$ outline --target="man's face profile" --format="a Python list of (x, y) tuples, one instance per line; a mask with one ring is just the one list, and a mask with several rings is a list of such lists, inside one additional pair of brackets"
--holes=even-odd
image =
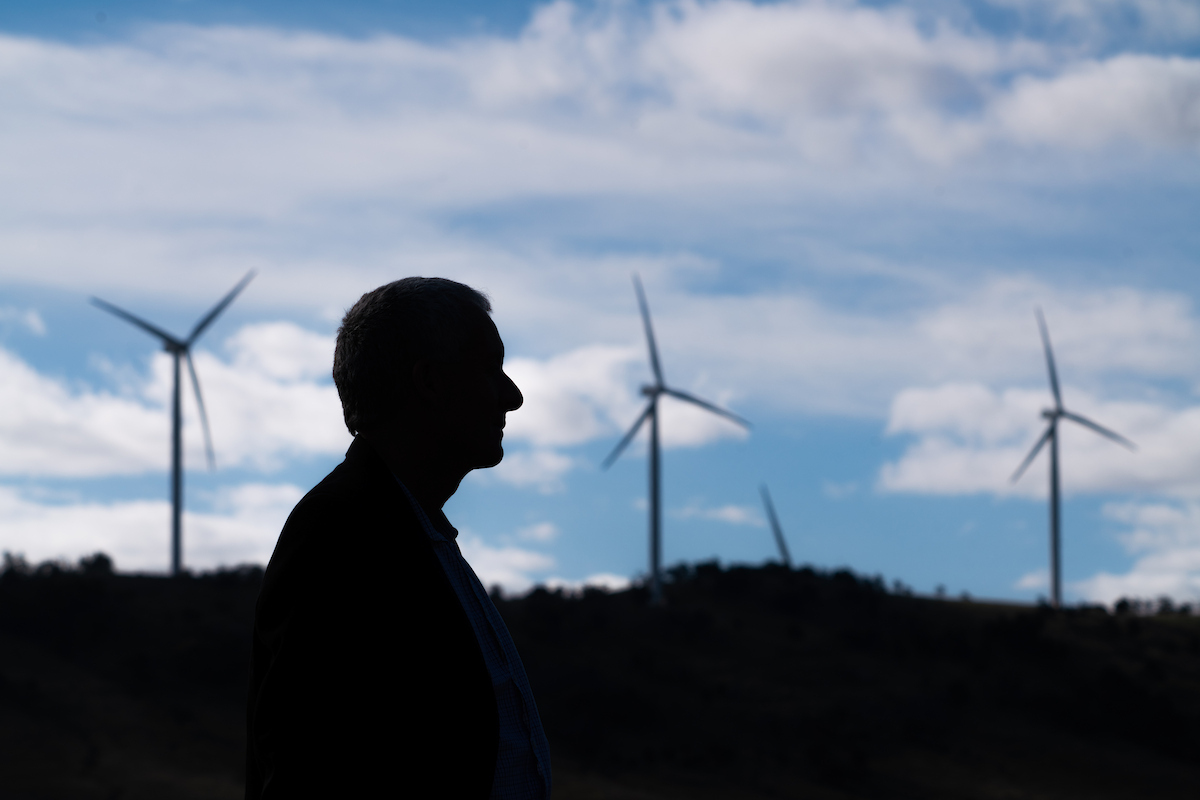
[(489, 317), (482, 315), (483, 319), (476, 334), (465, 349), (462, 358), (452, 363), (439, 365), (443, 383), (439, 413), (444, 421), (447, 447), (466, 469), (493, 467), (503, 459), (502, 441), (507, 412), (515, 410), (523, 404), (523, 397), (518, 387), (504, 371), (504, 345), (496, 327)]

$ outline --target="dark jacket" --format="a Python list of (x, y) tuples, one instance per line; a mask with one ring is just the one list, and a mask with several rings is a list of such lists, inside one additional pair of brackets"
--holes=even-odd
[(298, 503), (285, 524), (265, 574), (255, 616), (247, 717), (247, 798), (433, 796), (486, 798), (490, 792), (498, 744), (498, 715), (490, 678), (473, 630), (404, 493), (371, 446), (360, 439), (353, 442), (344, 461)]

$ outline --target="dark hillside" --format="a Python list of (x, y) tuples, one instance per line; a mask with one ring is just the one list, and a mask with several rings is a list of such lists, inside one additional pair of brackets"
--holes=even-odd
[(778, 568), (721, 570), (712, 564), (677, 571), (664, 608), (646, 608), (641, 591), (568, 599), (542, 590), (502, 606), (530, 671), (556, 755), (573, 769), (569, 789), (587, 797), (575, 774), (682, 797), (934, 797), (1195, 798), (1200, 791), (1200, 619), (1176, 613), (1149, 617), (1110, 614), (1099, 608), (1066, 610), (930, 600), (886, 593), (879, 581)]
[[(879, 581), (774, 567), (727, 570), (701, 565), (675, 571), (664, 608), (647, 607), (642, 590), (575, 597), (543, 591), (499, 603), (525, 659), (555, 756), (556, 797), (1069, 798), (1195, 798), (1200, 788), (1200, 619), (1184, 613), (1110, 614), (1101, 609), (1050, 609), (924, 599), (886, 592)], [(0, 587), (0, 798), (212, 798), (241, 796), (242, 712), (250, 618), (262, 572), (252, 568), (176, 580), (110, 574), (101, 559), (80, 570), (7, 564)]]
[(10, 563), (0, 579), (0, 793), (0, 798), (241, 798), (243, 715), (251, 619), (261, 577), (259, 569), (238, 570), (176, 580), (156, 577), (112, 575), (102, 559), (72, 572), (48, 564), (31, 571)]

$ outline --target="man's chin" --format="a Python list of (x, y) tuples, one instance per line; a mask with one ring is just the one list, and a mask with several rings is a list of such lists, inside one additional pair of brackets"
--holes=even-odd
[(477, 469), (490, 468), (494, 467), (500, 464), (505, 454), (502, 446), (498, 445), (492, 453), (489, 453), (481, 457)]

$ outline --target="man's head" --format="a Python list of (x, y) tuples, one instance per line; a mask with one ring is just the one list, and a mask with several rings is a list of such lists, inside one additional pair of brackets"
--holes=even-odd
[(364, 295), (347, 313), (338, 332), (332, 374), (342, 402), (345, 422), (351, 433), (387, 431), (398, 425), (435, 426), (445, 446), (458, 452), (468, 469), (494, 465), (502, 456), (500, 444), (506, 412), (521, 406), (521, 393), (503, 371), (504, 346), (489, 316), (491, 305), (486, 297), (472, 288), (447, 279), (412, 277), (393, 282)]

